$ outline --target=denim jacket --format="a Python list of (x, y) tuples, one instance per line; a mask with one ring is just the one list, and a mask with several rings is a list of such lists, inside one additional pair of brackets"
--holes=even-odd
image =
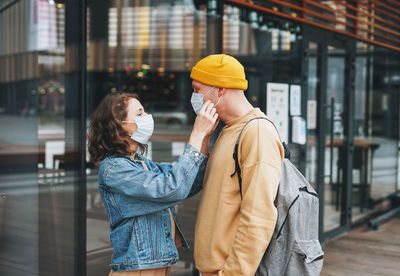
[[(135, 160), (128, 157), (121, 157), (111, 156), (107, 157), (101, 162), (99, 170), (99, 191), (110, 221), (110, 240), (114, 248), (111, 267), (113, 271), (120, 271), (156, 268), (169, 266), (178, 262), (178, 252), (171, 234), (171, 220), (169, 209), (172, 213), (176, 225), (176, 229), (182, 240), (183, 246), (189, 247), (179, 228), (175, 211), (173, 207), (185, 199), (197, 193), (202, 189), (203, 177), (207, 161), (206, 157), (189, 144), (187, 144), (184, 152), (174, 164), (159, 164), (137, 154)], [(142, 160), (146, 164), (148, 171), (143, 167)]]

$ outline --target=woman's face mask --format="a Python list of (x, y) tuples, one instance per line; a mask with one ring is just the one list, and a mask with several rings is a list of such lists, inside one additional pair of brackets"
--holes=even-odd
[[(192, 93), (191, 102), (193, 108), (196, 114), (198, 114), (202, 107), (204, 103), (204, 97), (212, 91), (215, 87), (211, 87), (204, 95), (200, 93), (196, 93), (194, 92)], [(222, 97), (221, 98), (220, 97), (215, 105), (215, 107), (217, 106), (219, 102)]]
[(154, 131), (154, 121), (152, 115), (148, 114), (140, 118), (139, 116), (136, 120), (137, 121), (122, 121), (122, 123), (136, 123), (137, 127), (136, 131), (130, 136), (132, 140), (133, 140), (142, 144), (147, 144)]

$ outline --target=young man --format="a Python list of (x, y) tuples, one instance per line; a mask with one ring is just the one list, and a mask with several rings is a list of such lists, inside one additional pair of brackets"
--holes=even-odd
[(203, 276), (216, 275), (232, 275), (239, 276), (254, 275), (272, 236), (277, 218), (277, 211), (274, 205), (274, 201), (280, 179), (280, 173), (284, 155), (284, 150), (274, 126), (266, 120), (254, 120), (245, 129), (242, 135), (239, 146), (239, 160), (242, 173), (242, 190), (243, 198), (241, 198), (237, 174), (231, 176), (235, 169), (235, 164), (232, 156), (236, 140), (245, 123), (252, 118), (266, 116), (263, 112), (251, 105), (244, 95), (247, 85), (243, 66), (234, 58), (227, 55), (222, 54), (209, 56), (199, 61), (193, 68), (191, 74), (193, 90), (192, 101), (195, 112), (205, 102), (209, 100), (214, 104), (220, 119), (226, 124), (219, 136), (210, 155), (204, 178), (204, 188), (196, 223), (194, 256), (197, 267)]

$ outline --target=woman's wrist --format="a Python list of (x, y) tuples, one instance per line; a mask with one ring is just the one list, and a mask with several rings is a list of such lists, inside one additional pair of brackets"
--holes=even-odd
[(203, 136), (201, 133), (197, 133), (194, 131), (193, 131), (189, 139), (188, 143), (190, 144), (199, 151), (201, 151), (204, 134)]
[(208, 156), (209, 154), (208, 150), (209, 148), (210, 135), (206, 135), (203, 140), (201, 151), (205, 156)]
[(192, 133), (191, 137), (192, 136), (200, 139), (205, 139), (207, 135), (207, 133), (202, 131), (193, 130)]

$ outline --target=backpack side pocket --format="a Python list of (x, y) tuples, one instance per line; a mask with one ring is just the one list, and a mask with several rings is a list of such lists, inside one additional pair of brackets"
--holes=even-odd
[(319, 276), (322, 269), (324, 253), (318, 240), (296, 240), (294, 244), (292, 255), (289, 262), (285, 275), (290, 276), (300, 275), (305, 276)]

